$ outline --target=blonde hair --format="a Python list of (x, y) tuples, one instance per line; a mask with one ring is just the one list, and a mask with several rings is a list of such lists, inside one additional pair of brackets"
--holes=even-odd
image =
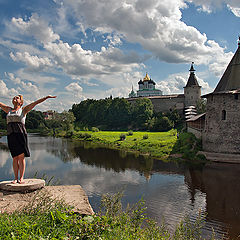
[[(17, 95), (14, 97), (19, 96), (20, 97), (21, 105), (22, 107), (23, 103), (23, 96), (19, 94), (20, 95)], [(13, 104), (13, 99), (12, 102)]]

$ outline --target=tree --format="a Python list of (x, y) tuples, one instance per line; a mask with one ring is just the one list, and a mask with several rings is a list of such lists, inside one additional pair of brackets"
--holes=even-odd
[(177, 129), (181, 129), (183, 126), (183, 119), (177, 111), (178, 110), (172, 110), (174, 111), (170, 111), (166, 113), (166, 115), (171, 122), (173, 122), (173, 127)]
[(196, 107), (197, 112), (198, 114), (205, 113), (206, 112), (206, 108), (207, 100), (205, 99), (202, 99), (198, 100)]
[(61, 113), (56, 113), (55, 117), (54, 121), (55, 120), (60, 123), (62, 128), (67, 131), (73, 129), (73, 124), (75, 120), (75, 116), (74, 116), (73, 112), (69, 111), (64, 111)]
[(130, 105), (128, 101), (126, 99), (122, 98), (114, 98), (108, 108), (106, 118), (108, 123), (108, 127), (111, 129), (120, 129), (127, 128), (130, 122)]
[(144, 130), (146, 129), (146, 125), (153, 115), (153, 105), (150, 99), (146, 98), (138, 98), (132, 106), (132, 112), (131, 110), (132, 116), (132, 123), (135, 128), (138, 128)]
[(171, 120), (170, 121), (168, 117), (164, 116), (162, 117), (156, 118), (153, 128), (153, 131), (168, 131), (173, 128), (173, 122)]
[(6, 113), (2, 110), (0, 110), (0, 129), (5, 129), (5, 131), (7, 126), (6, 123)]
[(31, 111), (27, 114), (26, 121), (26, 128), (31, 129), (38, 129), (41, 125), (45, 126), (45, 122), (43, 113), (40, 111), (33, 110)]

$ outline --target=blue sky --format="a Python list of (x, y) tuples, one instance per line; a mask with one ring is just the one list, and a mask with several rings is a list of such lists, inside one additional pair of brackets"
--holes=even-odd
[(195, 63), (196, 75), (204, 93), (212, 92), (237, 48), (237, 40), (240, 33), (240, 0), (100, 0), (47, 0), (41, 1), (17, 0), (0, 0), (0, 101), (7, 104), (11, 104), (11, 98), (17, 94), (23, 94), (26, 104), (46, 95), (57, 95), (58, 99), (51, 99), (38, 106), (38, 110), (45, 110), (52, 109), (60, 112), (71, 108), (72, 104), (88, 98), (98, 99), (108, 97), (127, 97), (133, 85), (134, 91), (138, 90), (137, 82), (145, 76), (146, 72), (156, 83), (156, 87), (162, 90), (164, 94), (182, 93), (188, 77), (191, 62)]

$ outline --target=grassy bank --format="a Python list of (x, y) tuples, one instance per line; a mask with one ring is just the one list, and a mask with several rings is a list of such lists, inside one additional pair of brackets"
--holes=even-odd
[[(123, 211), (121, 203), (122, 194), (108, 195), (103, 196), (101, 204), (101, 210), (93, 216), (82, 216), (71, 212), (71, 208), (64, 203), (57, 200), (53, 201), (46, 195), (38, 196), (32, 204), (23, 209), (11, 214), (4, 213), (0, 214), (0, 239), (60, 239), (98, 239), (106, 240), (110, 239), (119, 240), (139, 239), (144, 240), (154, 239), (158, 240), (160, 239), (164, 240), (171, 239), (179, 240), (186, 239), (201, 239), (201, 230), (204, 223), (204, 219), (200, 217), (193, 223), (187, 218), (180, 222), (175, 231), (170, 233), (165, 225), (159, 226), (152, 220), (146, 217), (144, 203), (141, 201)], [(209, 236), (211, 240), (215, 240), (214, 236)]]
[(66, 132), (62, 131), (57, 133), (57, 136), (64, 137), (91, 142), (95, 144), (101, 144), (109, 148), (120, 149), (128, 151), (136, 152), (150, 157), (163, 160), (171, 159), (181, 159), (201, 161), (205, 161), (204, 157), (196, 154), (201, 148), (201, 141), (194, 136), (193, 134), (189, 133), (181, 133), (177, 138), (177, 131), (173, 129), (167, 132), (131, 132), (133, 131), (125, 132), (101, 131), (72, 131)]
[[(168, 158), (177, 140), (177, 134), (176, 130), (172, 130), (167, 132), (125, 132), (101, 131), (97, 132), (85, 131), (75, 131), (70, 135), (66, 135), (74, 139), (78, 139), (91, 142), (93, 143), (102, 144), (110, 148), (121, 149), (128, 151), (138, 152), (152, 157), (160, 159), (164, 159)], [(63, 132), (61, 136), (65, 136)]]

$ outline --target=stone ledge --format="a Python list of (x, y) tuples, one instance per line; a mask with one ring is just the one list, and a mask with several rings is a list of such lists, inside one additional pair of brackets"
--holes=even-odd
[(89, 215), (93, 215), (94, 212), (90, 204), (87, 196), (84, 191), (80, 185), (62, 185), (60, 186), (46, 186), (40, 190), (22, 193), (20, 192), (13, 192), (2, 190), (0, 190), (0, 214), (4, 212), (11, 213), (15, 211), (20, 210), (32, 203), (38, 196), (48, 196), (53, 199), (62, 200), (67, 204), (73, 207), (72, 211), (80, 214)]
[(17, 183), (12, 183), (12, 181), (6, 181), (0, 182), (0, 190), (10, 191), (15, 192), (25, 192), (32, 191), (43, 188), (45, 185), (45, 181), (41, 179), (24, 179), (24, 183), (21, 184)]
[(208, 160), (214, 162), (233, 163), (239, 163), (240, 165), (240, 154), (233, 154), (221, 153), (211, 152), (199, 151), (198, 154), (203, 154), (206, 158)]

